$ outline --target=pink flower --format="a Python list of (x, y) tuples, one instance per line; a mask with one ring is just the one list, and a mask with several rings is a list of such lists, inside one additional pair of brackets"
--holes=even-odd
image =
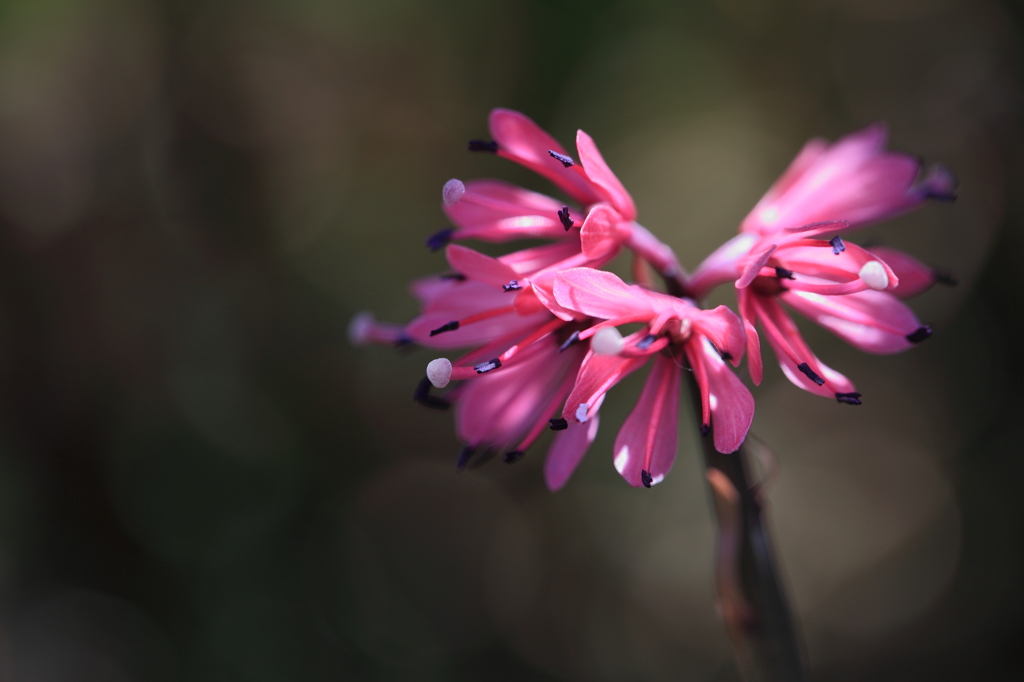
[(489, 125), (493, 141), (471, 140), (470, 150), (491, 152), (516, 162), (544, 176), (578, 204), (579, 208), (569, 206), (558, 200), (496, 180), (477, 180), (464, 183), (456, 179), (449, 180), (442, 191), (444, 210), (457, 229), (441, 231), (428, 239), (428, 246), (437, 250), (453, 240), (475, 239), (497, 243), (524, 238), (568, 239), (577, 243), (581, 253), (595, 267), (615, 256), (623, 246), (630, 248), (666, 278), (679, 278), (681, 270), (673, 252), (635, 221), (637, 213), (634, 201), (604, 160), (592, 138), (580, 129), (576, 138), (577, 158), (573, 158), (559, 143), (522, 113), (497, 108), (490, 113)]
[(741, 225), (740, 234), (707, 258), (690, 281), (691, 291), (700, 298), (716, 285), (733, 280), (738, 291), (739, 309), (746, 331), (749, 370), (755, 383), (760, 383), (763, 369), (756, 327), (761, 326), (787, 377), (801, 388), (851, 404), (859, 404), (860, 395), (848, 379), (825, 365), (811, 352), (779, 300), (861, 349), (873, 353), (897, 353), (927, 338), (932, 333), (895, 294), (903, 279), (908, 280), (899, 294), (919, 294), (940, 278), (935, 272), (909, 255), (890, 249), (867, 250), (842, 239), (852, 228), (916, 208), (928, 199), (953, 199), (956, 183), (946, 169), (935, 167), (919, 180), (920, 162), (908, 156), (884, 151), (885, 129), (878, 123), (829, 145), (821, 140), (811, 140)]
[[(736, 451), (744, 440), (755, 410), (752, 396), (726, 364), (727, 359), (737, 366), (744, 351), (743, 325), (734, 313), (724, 306), (706, 312), (686, 300), (626, 284), (612, 273), (577, 267), (556, 274), (553, 291), (556, 301), (564, 308), (592, 318), (604, 320), (579, 332), (577, 338), (592, 342), (562, 413), (566, 423), (585, 424), (596, 418), (607, 391), (626, 376), (655, 358), (640, 400), (623, 425), (615, 442), (615, 468), (632, 486), (650, 486), (662, 480), (675, 459), (680, 380), (684, 360), (692, 369), (700, 390), (703, 433), (713, 428), (715, 448), (724, 453)], [(554, 452), (547, 464), (561, 475), (554, 481), (549, 474), (548, 485), (557, 489), (579, 461), (560, 461)], [(640, 322), (644, 328), (622, 339), (615, 326)]]

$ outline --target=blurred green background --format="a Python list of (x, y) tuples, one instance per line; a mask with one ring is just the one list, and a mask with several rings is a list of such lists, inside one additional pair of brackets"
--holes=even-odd
[(866, 397), (856, 410), (811, 396), (789, 385), (770, 361), (753, 430), (778, 453), (782, 473), (770, 496), (776, 541), (817, 680), (1023, 680), (1024, 447), (1021, 286), (1021, 8), (987, 0), (706, 0), (678, 3), (645, 1), (287, 0), (4, 0), (0, 11), (0, 680), (409, 680), (737, 680), (713, 601), (711, 514), (693, 428), (685, 423), (673, 475), (651, 491), (629, 489), (611, 467), (611, 442), (643, 379), (638, 376), (609, 395), (602, 436), (564, 491), (549, 493), (541, 477), (544, 441), (512, 468), (497, 462), (456, 475), (452, 417), (420, 409), (410, 395), (432, 353), (350, 348), (345, 330), (352, 314), (368, 308), (385, 320), (404, 321), (417, 313), (406, 282), (446, 267), (422, 242), (445, 225), (439, 191), (448, 178), (498, 177), (551, 193), (545, 183), (499, 158), (465, 152), (466, 139), (487, 136), (486, 114), (495, 105), (521, 109), (569, 145), (577, 126), (589, 131), (640, 206), (640, 221), (672, 245), (690, 268), (726, 238), (809, 136), (840, 136), (879, 118), (890, 124), (892, 147), (950, 165), (961, 181), (960, 199), (864, 231), (857, 241), (899, 246), (958, 275), (960, 287), (929, 292), (913, 304), (935, 338), (901, 357), (867, 357), (808, 325), (807, 336), (823, 360), (852, 378)]

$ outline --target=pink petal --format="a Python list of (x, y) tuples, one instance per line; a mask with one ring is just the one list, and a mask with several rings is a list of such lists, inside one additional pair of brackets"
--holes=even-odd
[(521, 113), (505, 109), (495, 109), (490, 114), (489, 125), (492, 136), (499, 143), (498, 155), (514, 161), (546, 177), (583, 206), (599, 202), (604, 198), (597, 192), (595, 186), (574, 169), (564, 167), (562, 163), (549, 155), (549, 150), (568, 155), (562, 146), (530, 119)]
[(709, 387), (713, 437), (716, 450), (722, 453), (735, 452), (744, 441), (753, 419), (755, 405), (752, 395), (730, 368), (718, 355), (710, 344), (704, 341), (701, 346)]
[[(835, 397), (837, 393), (851, 393), (855, 391), (853, 384), (842, 375), (821, 363), (809, 348), (791, 318), (774, 298), (754, 295), (749, 298), (749, 305), (754, 310), (776, 355), (783, 372), (791, 382), (809, 392), (828, 397)], [(798, 368), (802, 363), (825, 382), (820, 385)]]
[[(584, 360), (575, 384), (564, 406), (562, 416), (568, 421), (585, 421), (594, 415), (605, 393), (620, 380), (643, 365), (648, 358), (644, 356), (639, 357), (600, 355), (589, 353)], [(585, 403), (586, 420), (576, 419)]]
[(896, 249), (885, 247), (871, 247), (870, 252), (885, 262), (899, 278), (899, 285), (893, 292), (896, 296), (906, 299), (920, 294), (931, 288), (936, 282), (936, 274), (934, 270), (909, 254)]
[(461, 440), (472, 446), (487, 446), (497, 448), (513, 447), (537, 421), (547, 417), (552, 395), (558, 390), (568, 371), (574, 367), (576, 357), (556, 354), (554, 339), (546, 342), (540, 342), (522, 352), (517, 362), (465, 382), (463, 392), (455, 406), (456, 431)]
[(568, 420), (568, 427), (556, 435), (550, 448), (544, 464), (544, 475), (546, 483), (550, 490), (555, 491), (561, 489), (566, 483), (579, 464), (597, 435), (600, 419), (600, 414), (596, 413), (585, 423), (578, 423), (573, 420)]
[[(897, 275), (885, 262), (872, 253), (851, 242), (845, 242), (843, 251), (837, 255), (833, 251), (829, 243), (821, 240), (801, 239), (780, 247), (775, 253), (774, 262), (783, 267), (796, 273), (798, 281), (801, 274), (833, 282), (848, 282), (860, 280), (860, 270), (869, 262), (876, 261), (880, 263), (885, 271), (889, 289), (896, 289), (899, 283)], [(788, 288), (798, 288), (794, 283), (786, 282)]]
[[(458, 202), (442, 207), (453, 224), (460, 228), (453, 237), (459, 239), (471, 238), (491, 242), (499, 242), (530, 237), (559, 239), (565, 236), (565, 230), (557, 215), (562, 206), (562, 202), (541, 194), (495, 180), (476, 180), (465, 183), (466, 191)], [(582, 216), (576, 211), (572, 209), (570, 215), (581, 224)]]
[(777, 210), (773, 210), (773, 206), (778, 197), (791, 188), (816, 161), (828, 147), (828, 142), (818, 137), (807, 142), (788, 167), (741, 224), (741, 232), (750, 233), (769, 234), (777, 229)]
[(734, 366), (738, 366), (746, 348), (746, 335), (741, 319), (730, 309), (723, 305), (711, 310), (701, 310), (693, 312), (690, 317), (696, 330), (711, 341), (721, 351), (731, 356), (731, 361)]
[(760, 246), (749, 255), (749, 260), (745, 259), (740, 277), (735, 283), (735, 287), (739, 289), (747, 287), (760, 273), (761, 268), (764, 267), (778, 246), (772, 243), (768, 243)]
[(578, 130), (576, 140), (577, 148), (582, 164), (587, 175), (603, 192), (606, 198), (615, 208), (626, 222), (635, 220), (637, 213), (636, 208), (633, 200), (619, 180), (607, 165), (591, 137), (582, 130)]
[(861, 350), (872, 353), (889, 354), (903, 351), (914, 345), (908, 338), (923, 327), (912, 311), (896, 297), (888, 293), (869, 290), (844, 296), (822, 296), (814, 293), (792, 291), (783, 293), (780, 297), (792, 308)]
[(458, 329), (430, 336), (430, 332), (464, 316), (445, 311), (424, 313), (410, 322), (406, 329), (411, 339), (422, 346), (440, 349), (453, 349), (480, 345), (507, 336), (519, 333), (524, 334), (551, 319), (547, 310), (524, 316), (511, 312), (462, 326)]
[(717, 285), (729, 282), (734, 282), (740, 277), (738, 262), (741, 257), (746, 255), (758, 240), (756, 235), (741, 233), (728, 241), (717, 249), (703, 261), (691, 275), (689, 281), (690, 288), (696, 300), (700, 300)]
[(763, 360), (760, 348), (760, 340), (755, 326), (757, 321), (756, 306), (751, 305), (751, 300), (755, 295), (748, 289), (738, 291), (738, 301), (741, 318), (743, 322), (747, 345), (746, 354), (749, 374), (754, 385), (760, 385), (763, 378)]
[(497, 259), (514, 269), (519, 275), (527, 277), (570, 259), (580, 253), (578, 241), (571, 239), (563, 239), (556, 242), (519, 250), (500, 257)]
[(676, 454), (678, 413), (681, 371), (673, 358), (660, 354), (656, 359), (638, 402), (621, 427), (614, 445), (614, 464), (617, 471), (634, 487), (643, 486), (642, 471), (646, 471), (652, 477), (651, 484), (659, 483), (671, 468)]
[(581, 252), (589, 259), (596, 260), (604, 257), (618, 249), (628, 236), (629, 232), (624, 226), (621, 215), (608, 204), (601, 203), (594, 206), (590, 211), (581, 227), (580, 236)]
[(914, 208), (930, 196), (933, 185), (941, 192), (948, 189), (949, 183), (941, 174), (932, 182), (915, 183), (920, 164), (909, 156), (884, 151), (886, 132), (884, 125), (875, 124), (841, 139), (823, 151), (817, 145), (791, 174), (788, 170), (784, 181), (776, 184), (743, 223), (742, 230), (770, 234), (782, 228), (792, 228), (823, 221), (846, 220), (852, 227), (879, 220)]
[(613, 273), (588, 268), (574, 268), (556, 274), (553, 290), (556, 301), (564, 307), (590, 316), (605, 319), (614, 319), (622, 316), (654, 311), (651, 299), (640, 287), (627, 285)]
[(496, 259), (464, 246), (451, 243), (446, 249), (446, 258), (451, 268), (471, 280), (500, 287), (520, 277), (516, 270)]

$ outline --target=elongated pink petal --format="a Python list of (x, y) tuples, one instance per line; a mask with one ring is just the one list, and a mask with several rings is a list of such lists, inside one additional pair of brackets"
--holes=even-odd
[(580, 253), (578, 241), (570, 239), (563, 239), (559, 241), (538, 246), (518, 250), (498, 258), (502, 263), (512, 268), (520, 275), (524, 277), (530, 277), (538, 271), (549, 268), (565, 261)]
[(761, 268), (765, 266), (777, 248), (777, 244), (772, 243), (768, 243), (763, 245), (758, 246), (743, 263), (741, 275), (735, 283), (735, 288), (740, 289), (747, 287), (760, 273)]
[(455, 271), (470, 279), (499, 287), (506, 285), (515, 280), (520, 276), (515, 270), (497, 259), (486, 255), (467, 247), (451, 243), (446, 249), (446, 257), (451, 268)]
[(637, 357), (588, 354), (582, 364), (575, 384), (565, 404), (562, 415), (567, 421), (584, 422), (592, 417), (607, 391), (619, 381), (643, 365), (649, 359), (645, 356)]
[(622, 184), (608, 166), (591, 137), (583, 131), (579, 129), (576, 140), (577, 149), (586, 174), (602, 191), (606, 198), (626, 222), (636, 219), (637, 214), (635, 203)]
[[(637, 403), (621, 427), (614, 445), (614, 464), (617, 471), (634, 487), (656, 484), (662, 480), (673, 464), (677, 445), (678, 415), (681, 369), (670, 356), (659, 355), (656, 359)], [(643, 471), (651, 477), (645, 483)]]
[(561, 489), (567, 482), (579, 464), (597, 435), (600, 419), (600, 414), (596, 413), (585, 423), (578, 423), (569, 419), (567, 428), (556, 435), (550, 448), (544, 464), (544, 476), (548, 488), (553, 491)]
[(556, 274), (553, 289), (556, 301), (564, 307), (590, 316), (605, 319), (612, 319), (631, 314), (637, 314), (649, 311), (653, 313), (652, 298), (639, 287), (628, 285), (612, 273), (588, 268), (574, 268)]
[[(455, 239), (477, 239), (490, 242), (499, 242), (530, 237), (558, 239), (565, 236), (565, 229), (558, 216), (558, 211), (562, 210), (562, 202), (542, 194), (534, 192), (498, 180), (476, 180), (465, 183), (465, 191), (460, 200), (452, 204), (444, 204), (443, 208), (451, 222), (460, 228), (451, 237)], [(575, 220), (577, 225), (582, 223), (583, 216), (574, 209), (570, 209), (570, 216)]]
[(736, 451), (744, 441), (753, 419), (755, 406), (753, 397), (733, 371), (718, 355), (710, 344), (705, 340), (701, 345), (709, 388), (713, 438), (716, 450), (722, 453), (731, 453)]
[(782, 299), (792, 308), (861, 350), (872, 353), (889, 354), (904, 351), (915, 344), (910, 340), (915, 337), (919, 342), (931, 334), (929, 329), (923, 326), (908, 306), (888, 292), (867, 291), (843, 296), (823, 296), (811, 293), (791, 291), (782, 294)]
[(406, 328), (409, 337), (417, 343), (428, 348), (445, 349), (460, 348), (484, 344), (514, 333), (525, 333), (551, 319), (546, 309), (540, 312), (524, 316), (511, 312), (466, 325), (452, 331), (431, 335), (431, 332), (460, 318), (445, 311), (423, 313), (412, 320)]
[(820, 139), (809, 140), (789, 166), (754, 208), (741, 223), (741, 232), (766, 235), (778, 231), (780, 215), (775, 205), (779, 197), (791, 188), (813, 165), (828, 147), (827, 141)]
[(539, 420), (548, 418), (552, 395), (563, 382), (567, 372), (574, 368), (579, 356), (557, 354), (554, 339), (546, 339), (525, 350), (516, 363), (476, 377), (466, 382), (464, 391), (456, 405), (455, 417), (457, 434), (461, 440), (472, 446), (485, 446), (497, 448), (508, 448), (519, 442), (527, 431)]
[(748, 289), (738, 290), (738, 305), (746, 337), (746, 353), (749, 374), (754, 385), (760, 385), (763, 378), (763, 360), (760, 347), (760, 340), (756, 330), (757, 314), (757, 307), (751, 303), (751, 298), (757, 295)]
[[(774, 298), (758, 296), (751, 296), (748, 301), (751, 308), (755, 310), (758, 319), (785, 375), (797, 386), (813, 393), (828, 397), (855, 392), (855, 387), (847, 378), (820, 362), (807, 345), (793, 321)], [(820, 382), (814, 380), (815, 375)]]
[(504, 109), (494, 109), (489, 116), (489, 125), (492, 136), (498, 144), (498, 155), (514, 161), (546, 177), (583, 206), (595, 203), (604, 199), (593, 184), (573, 169), (564, 167), (563, 163), (550, 156), (549, 150), (568, 156), (564, 148), (527, 116), (515, 111)]
[(899, 278), (899, 286), (891, 292), (897, 296), (906, 299), (920, 294), (931, 288), (937, 282), (937, 276), (935, 270), (914, 257), (902, 251), (892, 248), (879, 246), (870, 248), (870, 252), (886, 263)]

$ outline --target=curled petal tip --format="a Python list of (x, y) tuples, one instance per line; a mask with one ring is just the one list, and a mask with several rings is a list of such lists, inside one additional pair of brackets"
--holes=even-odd
[(450, 380), (453, 371), (452, 364), (447, 358), (438, 358), (428, 363), (426, 370), (427, 377), (433, 386), (439, 388), (443, 388), (447, 386)]

